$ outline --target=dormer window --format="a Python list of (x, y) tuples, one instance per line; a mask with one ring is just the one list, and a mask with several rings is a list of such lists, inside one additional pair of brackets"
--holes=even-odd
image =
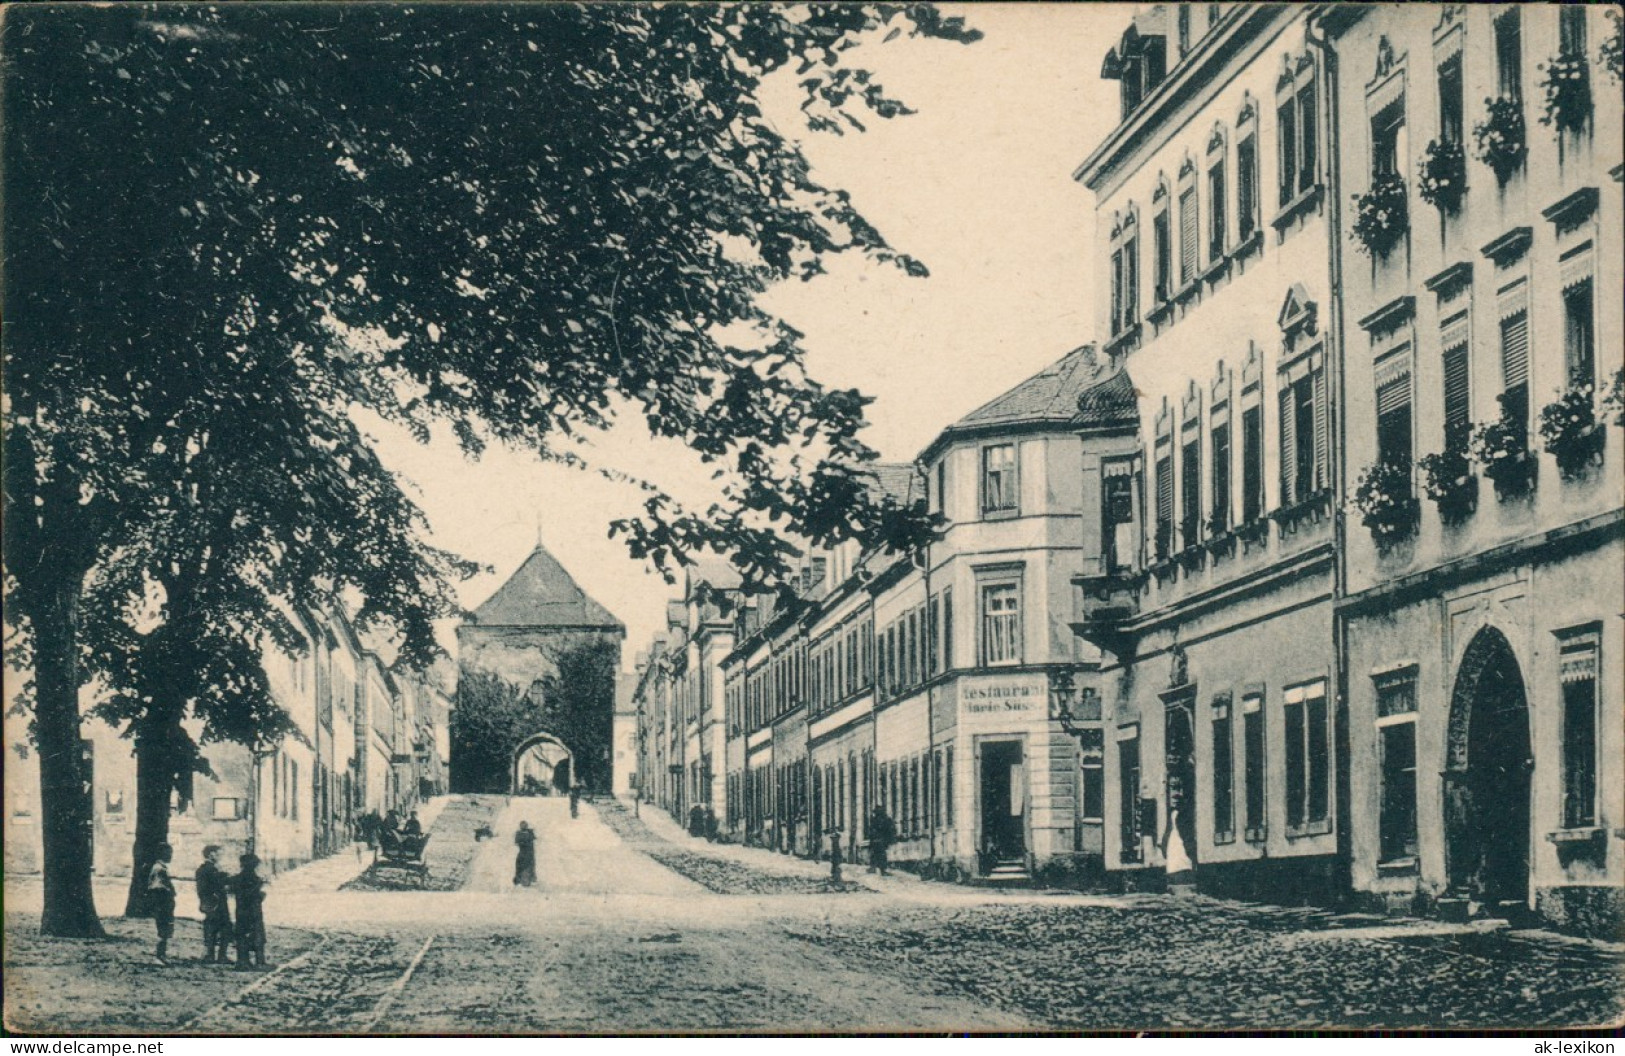
[(1125, 121), (1164, 78), (1166, 73), (1166, 47), (1165, 12), (1151, 11), (1136, 17), (1134, 22), (1125, 32), (1118, 45), (1108, 52), (1101, 73), (1102, 79), (1120, 81), (1121, 117)]

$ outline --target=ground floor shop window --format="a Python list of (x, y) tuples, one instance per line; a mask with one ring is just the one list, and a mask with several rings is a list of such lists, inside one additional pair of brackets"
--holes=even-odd
[(1597, 823), (1596, 797), (1597, 781), (1597, 687), (1599, 635), (1595, 632), (1570, 635), (1560, 646), (1560, 676), (1562, 685), (1563, 761), (1563, 825), (1567, 828), (1589, 827)]

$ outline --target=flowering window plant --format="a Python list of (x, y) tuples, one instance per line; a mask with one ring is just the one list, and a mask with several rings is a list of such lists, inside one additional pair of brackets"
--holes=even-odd
[(1508, 413), (1502, 396), (1503, 414), (1499, 419), (1477, 426), (1470, 435), (1468, 453), (1472, 459), (1495, 484), (1501, 494), (1511, 494), (1522, 490), (1530, 481), (1530, 460), (1528, 456), (1528, 435), (1526, 426)]
[(1504, 183), (1522, 165), (1526, 150), (1526, 132), (1521, 100), (1504, 96), (1485, 100), (1486, 110), (1485, 120), (1474, 126), (1475, 157), (1490, 167), (1500, 183)]
[(1594, 388), (1587, 383), (1570, 388), (1541, 410), (1538, 428), (1545, 450), (1553, 454), (1563, 475), (1568, 479), (1576, 475), (1600, 453), (1602, 433), (1598, 426)]
[(1397, 173), (1382, 173), (1374, 176), (1367, 193), (1355, 195), (1355, 215), (1353, 234), (1368, 255), (1380, 257), (1385, 255), (1395, 247), (1408, 229), (1408, 214), (1407, 191), (1404, 181)]
[(1588, 64), (1585, 55), (1577, 53), (1563, 53), (1542, 66), (1542, 85), (1545, 95), (1541, 124), (1556, 127), (1558, 131), (1576, 131), (1584, 127), (1591, 114), (1592, 105)]
[(1419, 167), (1418, 180), (1418, 193), (1424, 201), (1443, 211), (1453, 213), (1459, 207), (1466, 189), (1466, 158), (1462, 145), (1454, 140), (1432, 140), (1426, 148)]
[(1417, 464), (1422, 476), (1423, 491), (1438, 507), (1445, 520), (1458, 520), (1475, 506), (1477, 493), (1477, 479), (1473, 474), (1471, 461), (1468, 457), (1465, 436), (1449, 444), (1443, 451), (1424, 456)]
[(1362, 516), (1362, 522), (1379, 544), (1395, 540), (1411, 533), (1416, 525), (1416, 503), (1411, 493), (1411, 464), (1405, 460), (1385, 459), (1365, 468), (1357, 481), (1352, 501), (1353, 509)]

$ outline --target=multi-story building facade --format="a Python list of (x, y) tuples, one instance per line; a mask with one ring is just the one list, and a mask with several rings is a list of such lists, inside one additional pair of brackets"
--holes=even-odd
[[(253, 849), (272, 871), (283, 871), (350, 843), (354, 816), (365, 808), (354, 763), (357, 741), (371, 738), (366, 714), (400, 714), (405, 702), (397, 697), (380, 698), (356, 725), (357, 685), (350, 672), (367, 669), (368, 659), (343, 614), (334, 612), (295, 618), (302, 645), (289, 651), (267, 644), (262, 662), (272, 696), (289, 717), (290, 731), (276, 743), (251, 753), (246, 746), (217, 742), (200, 746), (211, 773), (194, 775), (190, 800), (175, 796), (168, 832), (178, 863), (197, 863), (206, 844), (219, 844), (234, 853)], [(88, 715), (84, 721), (83, 748), (94, 804), (94, 868), (99, 875), (126, 876), (133, 866), (136, 765), (130, 741), (117, 728)], [(37, 872), (42, 862), (36, 810), (38, 773), (31, 753), (18, 752), (5, 766), (6, 870), (17, 873)], [(6, 716), (6, 744), (25, 747), (28, 741), (23, 715)], [(428, 711), (427, 741), (445, 743), (445, 712)], [(85, 710), (97, 703), (94, 687), (86, 687)], [(194, 740), (202, 737), (200, 725), (187, 721)], [(385, 688), (399, 683), (380, 674), (376, 681)]]
[(1123, 119), (1075, 173), (1096, 196), (1103, 282), (1097, 309), (1111, 361), (1132, 376), (1140, 413), (1138, 450), (1103, 466), (1097, 509), (1105, 539), (1100, 564), (1079, 577), (1075, 629), (1104, 651), (1107, 865), (1131, 883), (1193, 882), (1204, 889), (1303, 896), (1335, 888), (1338, 856), (1333, 698), (1337, 670), (1332, 638), (1335, 534), (1336, 334), (1326, 315), (1331, 293), (1324, 117), (1326, 59), (1312, 31), (1314, 8), (1268, 5), (1158, 5), (1137, 16), (1107, 57), (1102, 76), (1119, 81)]
[[(1098, 667), (1098, 654), (1070, 634), (1072, 578), (1097, 557), (1101, 534), (1085, 517), (1084, 482), (1099, 476), (1101, 452), (1124, 453), (1133, 445), (1133, 409), (1125, 383), (1085, 347), (945, 429), (913, 465), (876, 465), (873, 485), (901, 503), (927, 502), (946, 522), (941, 539), (919, 553), (883, 554), (848, 544), (808, 555), (796, 591), (781, 596), (732, 597), (733, 648), (719, 663), (724, 677), (725, 779), (721, 834), (789, 853), (826, 856), (838, 839), (846, 857), (863, 853), (871, 810), (883, 805), (898, 827), (894, 858), (945, 873), (1015, 877), (1101, 851), (1103, 772), (1089, 744), (1100, 737), (1099, 715), (1067, 715), (1070, 732), (1052, 707), (1054, 688)], [(655, 681), (645, 673), (639, 695), (645, 744), (659, 733)], [(684, 680), (667, 675), (676, 711)]]
[(1599, 416), (1597, 401), (1620, 376), (1622, 345), (1621, 89), (1597, 59), (1605, 38), (1618, 32), (1607, 8), (1579, 5), (1334, 8), (1325, 17), (1335, 53), (1333, 162), (1348, 205), (1336, 235), (1341, 298), (1334, 317), (1347, 334), (1341, 448), (1347, 459), (1346, 596), (1339, 602), (1347, 651), (1350, 859), (1353, 889), (1394, 906), (1476, 903), (1581, 929), (1615, 934), (1625, 914), (1625, 761), (1620, 615), (1625, 466), (1617, 420)]

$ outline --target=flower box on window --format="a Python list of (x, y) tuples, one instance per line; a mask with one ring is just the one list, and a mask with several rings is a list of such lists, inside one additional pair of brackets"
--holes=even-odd
[(1504, 184), (1523, 163), (1526, 152), (1526, 132), (1521, 100), (1507, 97), (1485, 99), (1486, 117), (1474, 127), (1475, 157), (1492, 169), (1499, 183)]
[(1541, 124), (1555, 127), (1559, 132), (1579, 131), (1584, 128), (1591, 115), (1592, 103), (1587, 59), (1583, 54), (1565, 52), (1542, 66), (1542, 87), (1545, 95)]
[(1466, 191), (1466, 158), (1461, 143), (1451, 140), (1433, 140), (1427, 145), (1418, 172), (1418, 193), (1425, 202), (1446, 213), (1454, 213), (1459, 207)]
[(1529, 457), (1527, 432), (1523, 424), (1503, 419), (1477, 426), (1471, 436), (1469, 451), (1472, 458), (1492, 481), (1500, 498), (1504, 499), (1526, 493), (1533, 483), (1534, 460)]
[(1437, 506), (1442, 520), (1452, 525), (1465, 520), (1477, 509), (1478, 481), (1466, 452), (1465, 444), (1450, 445), (1443, 452), (1426, 455), (1416, 463), (1422, 474), (1423, 491)]
[(1418, 505), (1411, 493), (1411, 465), (1409, 461), (1390, 460), (1377, 462), (1363, 470), (1358, 479), (1353, 496), (1353, 507), (1362, 516), (1362, 522), (1380, 547), (1410, 535), (1416, 529)]
[(1383, 257), (1399, 244), (1408, 229), (1408, 192), (1404, 181), (1397, 173), (1384, 173), (1374, 176), (1369, 191), (1354, 196), (1355, 216), (1352, 230), (1356, 239), (1367, 254), (1374, 257)]
[(1596, 411), (1593, 386), (1582, 385), (1570, 389), (1541, 410), (1538, 431), (1546, 451), (1553, 454), (1564, 479), (1574, 479), (1602, 457), (1604, 435)]

